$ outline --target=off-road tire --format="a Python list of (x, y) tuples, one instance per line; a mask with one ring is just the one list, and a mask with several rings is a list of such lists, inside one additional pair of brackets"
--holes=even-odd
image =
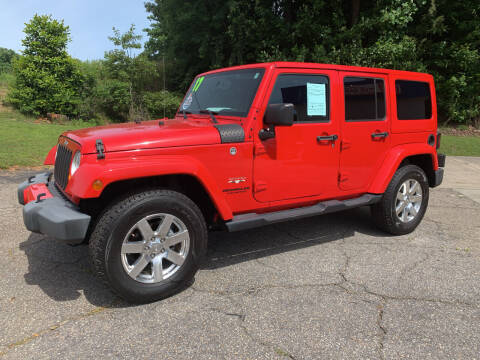
[[(425, 172), (419, 167), (415, 165), (407, 165), (398, 169), (394, 175), (391, 181), (382, 197), (381, 201), (371, 206), (371, 211), (374, 222), (379, 228), (389, 233), (396, 235), (400, 235), (407, 234), (415, 230), (421, 221), (427, 209), (429, 197), (429, 184)], [(422, 202), (419, 210), (414, 219), (407, 223), (403, 222), (398, 218), (395, 210), (397, 194), (402, 184), (409, 179), (417, 180), (420, 184), (422, 189)]]
[[(175, 191), (154, 189), (140, 192), (130, 195), (114, 203), (101, 214), (90, 237), (89, 250), (91, 261), (94, 269), (98, 276), (119, 296), (132, 303), (146, 303), (156, 301), (170, 296), (185, 288), (194, 276), (206, 252), (207, 246), (207, 227), (201, 211), (194, 202), (184, 195)], [(121, 262), (121, 248), (125, 237), (131, 227), (140, 219), (150, 214), (159, 212), (171, 214), (180, 219), (187, 227), (190, 238), (190, 246), (184, 262), (180, 268), (170, 277), (158, 283), (147, 284), (136, 281), (127, 274)]]

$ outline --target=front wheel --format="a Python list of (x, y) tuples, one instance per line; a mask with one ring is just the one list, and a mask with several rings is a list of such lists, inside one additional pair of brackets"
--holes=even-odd
[(151, 302), (167, 297), (180, 290), (192, 279), (198, 268), (200, 260), (207, 250), (207, 228), (201, 212), (189, 198), (180, 193), (168, 190), (149, 190), (132, 195), (116, 203), (101, 215), (90, 239), (90, 253), (93, 265), (98, 275), (117, 293), (129, 302), (140, 303)]
[(385, 192), (380, 202), (372, 206), (372, 214), (374, 221), (378, 227), (385, 231), (395, 235), (400, 235), (409, 233), (415, 230), (425, 214), (429, 198), (429, 187), (428, 180), (423, 170), (419, 167), (415, 165), (407, 165), (397, 170)]

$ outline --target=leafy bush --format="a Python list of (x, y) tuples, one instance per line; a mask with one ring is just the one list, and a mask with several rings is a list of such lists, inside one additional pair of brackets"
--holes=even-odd
[(128, 116), (131, 103), (130, 94), (130, 84), (127, 82), (111, 79), (107, 79), (97, 84), (94, 94), (97, 99), (100, 110), (115, 122), (121, 122), (128, 121)]
[(12, 62), (18, 55), (13, 50), (0, 47), (0, 74), (8, 72), (12, 71), (11, 70), (11, 66)]
[(174, 116), (182, 99), (182, 97), (176, 94), (166, 91), (160, 91), (156, 92), (149, 92), (144, 94), (143, 100), (146, 108), (148, 112), (152, 118), (163, 118), (165, 115), (168, 119)]

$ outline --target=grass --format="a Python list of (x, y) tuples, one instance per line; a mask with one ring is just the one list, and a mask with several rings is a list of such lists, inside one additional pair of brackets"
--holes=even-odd
[(6, 88), (14, 82), (15, 78), (15, 77), (12, 73), (8, 72), (0, 72), (0, 87), (5, 88)]
[(57, 142), (58, 136), (65, 131), (87, 127), (92, 125), (90, 123), (74, 122), (64, 125), (44, 123), (35, 123), (34, 120), (24, 116), (15, 111), (0, 111), (0, 168), (8, 168), (16, 166), (28, 167), (41, 166), (48, 152)]
[(439, 151), (440, 152), (450, 156), (480, 156), (480, 137), (472, 136), (462, 136), (442, 135), (441, 141), (441, 145)]

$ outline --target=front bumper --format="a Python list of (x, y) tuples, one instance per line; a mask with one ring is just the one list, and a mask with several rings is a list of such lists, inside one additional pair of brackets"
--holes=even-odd
[[(51, 173), (42, 173), (30, 178), (18, 186), (18, 200), (21, 205), (25, 204), (23, 211), (23, 216), (25, 225), (28, 230), (46, 235), (69, 244), (80, 244), (85, 238), (90, 221), (90, 216), (79, 211), (77, 206), (63, 197), (60, 192), (56, 189), (53, 181), (50, 181)], [(35, 196), (40, 191), (44, 191), (36, 196)], [(32, 201), (32, 196), (37, 199)]]

